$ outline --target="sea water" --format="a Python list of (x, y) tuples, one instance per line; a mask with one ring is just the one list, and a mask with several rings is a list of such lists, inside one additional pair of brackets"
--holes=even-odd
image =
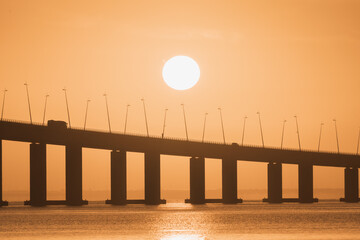
[(246, 202), (241, 204), (233, 205), (214, 204), (196, 205), (181, 203), (170, 203), (158, 206), (135, 205), (117, 206), (91, 203), (86, 206), (76, 207), (60, 206), (34, 207), (17, 205), (19, 206), (0, 207), (0, 239), (85, 239), (151, 239), (174, 240), (203, 239), (284, 239), (288, 240), (295, 239), (360, 239), (360, 203), (324, 202), (309, 204), (290, 203), (272, 204), (257, 202)]

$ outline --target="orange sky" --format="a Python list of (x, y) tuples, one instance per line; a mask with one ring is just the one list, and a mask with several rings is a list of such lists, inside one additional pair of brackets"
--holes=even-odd
[[(302, 148), (317, 150), (320, 122), (324, 121), (322, 150), (336, 151), (335, 131), (332, 119), (337, 119), (341, 152), (355, 153), (360, 122), (360, 1), (328, 0), (309, 1), (305, 0), (199, 1), (63, 1), (36, 0), (24, 1), (1, 0), (0, 5), (0, 89), (8, 89), (4, 117), (10, 119), (29, 120), (24, 82), (29, 83), (32, 112), (34, 121), (41, 122), (45, 95), (50, 94), (48, 105), (47, 119), (67, 120), (64, 95), (61, 89), (66, 87), (68, 91), (72, 126), (83, 127), (86, 99), (91, 99), (87, 124), (89, 128), (107, 130), (104, 92), (108, 93), (112, 130), (123, 131), (126, 104), (130, 104), (128, 132), (145, 134), (145, 124), (140, 98), (145, 97), (151, 135), (161, 135), (164, 109), (169, 109), (165, 136), (185, 137), (180, 104), (185, 103), (190, 139), (201, 139), (204, 113), (209, 112), (205, 140), (222, 141), (220, 119), (217, 107), (222, 106), (227, 143), (241, 142), (243, 116), (248, 115), (245, 139), (246, 144), (262, 144), (256, 112), (261, 111), (266, 146), (280, 146), (282, 119), (287, 119), (284, 142), (284, 147), (297, 148), (297, 140), (294, 114), (298, 114)], [(177, 91), (169, 88), (162, 80), (161, 72), (164, 61), (176, 55), (188, 55), (197, 61), (201, 70), (201, 79), (195, 87), (186, 91)], [(28, 189), (28, 144), (4, 142), (4, 191)], [(107, 189), (109, 185), (109, 152), (84, 150), (84, 189)], [(174, 158), (162, 156), (162, 187), (168, 189), (188, 189), (188, 163), (185, 158)], [(264, 164), (239, 163), (239, 195), (242, 188), (266, 188), (266, 168)], [(64, 153), (62, 148), (49, 147), (48, 188), (54, 190), (64, 188)], [(315, 187), (343, 187), (342, 169), (315, 168)], [(142, 188), (143, 177), (136, 177), (142, 172), (141, 155), (135, 154), (129, 161), (129, 188)], [(207, 188), (220, 188), (220, 161), (213, 160), (208, 163)], [(284, 168), (284, 187), (296, 188), (296, 167)]]

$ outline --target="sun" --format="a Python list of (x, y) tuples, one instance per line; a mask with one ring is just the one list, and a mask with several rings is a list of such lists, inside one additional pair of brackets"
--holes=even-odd
[(162, 75), (165, 82), (168, 86), (174, 89), (179, 90), (186, 90), (191, 88), (196, 85), (199, 80), (200, 76), (200, 69), (196, 61), (191, 58), (187, 56), (176, 56), (169, 59), (165, 64), (162, 71)]

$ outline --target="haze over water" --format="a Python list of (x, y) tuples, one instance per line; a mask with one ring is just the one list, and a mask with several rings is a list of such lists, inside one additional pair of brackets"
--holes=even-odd
[(115, 206), (93, 203), (87, 206), (78, 207), (52, 206), (41, 208), (22, 206), (14, 206), (4, 207), (0, 209), (1, 216), (0, 221), (0, 239), (37, 239), (41, 238), (54, 239), (170, 239), (261, 239), (360, 239), (360, 205), (335, 202), (321, 202), (314, 204), (285, 203), (280, 205), (255, 202), (247, 202), (239, 205), (208, 204), (201, 206), (194, 206), (182, 203), (171, 203), (159, 206), (132, 205), (122, 206)]

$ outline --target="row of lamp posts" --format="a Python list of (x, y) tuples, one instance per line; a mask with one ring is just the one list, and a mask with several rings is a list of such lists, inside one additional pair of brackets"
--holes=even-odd
[[(33, 124), (32, 120), (30, 100), (29, 90), (28, 88), (29, 84), (26, 82), (24, 83), (26, 90), (27, 98), (29, 113), (30, 123)], [(66, 104), (68, 120), (69, 124), (69, 128), (71, 128), (71, 125), (69, 108), (66, 88), (63, 88)], [(107, 114), (109, 132), (111, 133), (110, 115), (108, 105), (107, 95), (106, 93), (102, 95), (106, 98), (105, 99)], [(186, 118), (185, 109), (185, 105), (181, 103), (183, 113), (184, 123), (185, 128), (186, 140), (189, 140), (188, 133)], [(224, 126), (222, 113), (222, 109), (220, 107), (218, 108), (220, 116), (222, 132), (223, 140), (224, 144), (226, 143), (225, 136)], [(147, 135), (149, 138), (149, 131), (146, 110), (145, 101), (143, 97), (142, 99), (145, 121)], [(262, 145), (265, 148), (260, 112), (257, 112), (259, 122)], [(4, 88), (3, 94), (3, 98), (1, 114), (1, 120), (3, 120), (6, 94), (8, 90)], [(296, 127), (298, 140), (299, 151), (301, 151), (300, 135), (299, 130), (298, 122), (298, 118), (295, 114)], [(337, 125), (336, 119), (333, 119), (334, 124), (335, 128), (337, 148), (337, 152), (340, 153), (338, 136)], [(244, 146), (245, 129), (246, 121), (248, 117), (245, 116), (243, 122), (243, 127), (241, 145)], [(45, 103), (44, 107), (43, 120), (42, 124), (45, 125), (45, 118), (47, 106), (47, 100), (50, 95), (48, 93), (45, 97)], [(165, 109), (163, 125), (162, 134), (162, 138), (164, 138), (166, 124), (166, 120), (167, 114), (168, 109)], [(87, 120), (88, 110), (90, 99), (87, 100), (85, 115), (84, 126), (84, 131), (86, 128), (86, 124)], [(283, 144), (285, 127), (286, 119), (283, 122), (282, 128), (281, 143), (280, 147), (282, 150)], [(322, 128), (325, 123), (320, 123), (320, 129), (318, 145), (318, 153), (320, 150), (320, 146), (322, 134)], [(130, 105), (127, 103), (124, 130), (124, 134), (126, 134), (128, 112)], [(205, 113), (204, 121), (202, 138), (202, 142), (204, 142), (206, 122), (208, 113)], [(359, 155), (360, 133), (360, 127), (359, 129), (356, 154)]]

